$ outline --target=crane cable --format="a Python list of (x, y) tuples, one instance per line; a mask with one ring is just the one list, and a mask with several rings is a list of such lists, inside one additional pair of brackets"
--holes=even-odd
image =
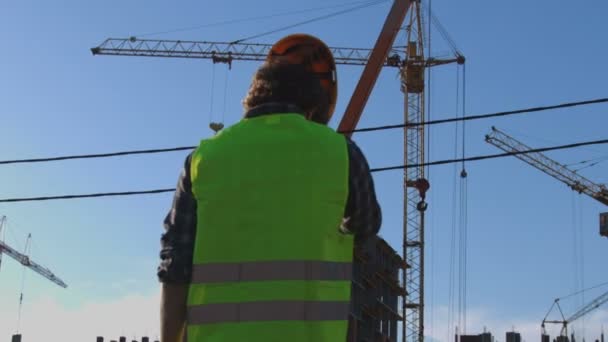
[[(17, 333), (21, 332), (20, 331), (22, 314), (23, 306), (24, 292), (26, 276), (26, 265), (23, 265), (22, 267), (21, 290), (20, 288), (19, 304), (17, 322)], [(28, 235), (24, 249), (23, 254), (24, 255), (29, 258), (30, 249), (31, 234)]]
[(219, 122), (214, 121), (214, 117), (218, 117), (214, 113), (215, 82), (216, 74), (216, 67), (214, 62), (212, 70), (211, 93), (209, 120), (209, 125), (210, 129), (217, 133), (224, 128), (226, 109), (227, 95), (229, 67), (225, 71), (223, 93), (223, 97), (222, 108)]
[[(462, 165), (461, 163), (462, 168), (460, 176), (461, 180), (460, 222), (461, 226), (462, 242), (461, 254), (462, 266), (460, 271), (462, 279), (462, 333), (467, 334), (467, 289), (468, 275), (467, 271), (468, 265), (468, 175), (466, 169), (466, 121), (462, 121), (462, 127)], [(462, 117), (464, 118), (466, 114), (466, 67), (463, 63), (462, 68)]]
[[(429, 213), (430, 243), (427, 244), (430, 254), (430, 271), (431, 275), (430, 282), (430, 304), (431, 308), (430, 313), (430, 324), (429, 335), (434, 337), (435, 323), (435, 314), (436, 310), (435, 299), (435, 233), (433, 209)], [(427, 70), (427, 97), (426, 101), (427, 105), (427, 121), (432, 120), (432, 74), (431, 72), (432, 68), (428, 67)], [(432, 6), (432, 0), (428, 0), (428, 20), (427, 35), (428, 39), (427, 44), (427, 57), (430, 57), (432, 52), (432, 28), (431, 24)], [(427, 137), (427, 142), (425, 150), (426, 162), (427, 164), (431, 159), (432, 148), (431, 141), (431, 135), (432, 125), (426, 129)], [(431, 181), (431, 167), (427, 165), (426, 178)], [(427, 196), (429, 197), (428, 201), (432, 203), (433, 191)]]
[[(458, 200), (457, 195), (457, 165), (456, 162), (453, 166), (452, 199), (452, 223), (451, 227), (450, 256), (449, 286), (448, 313), (448, 325), (446, 341), (450, 341), (452, 331), (455, 331), (455, 295), (456, 289), (455, 270), (456, 266), (455, 262), (456, 258), (456, 241), (457, 213), (456, 209)], [(458, 113), (460, 97), (460, 72), (458, 68), (456, 70), (456, 113)], [(454, 145), (454, 159), (457, 159), (459, 142), (459, 123), (455, 122)]]
[(452, 50), (453, 53), (458, 56), (462, 56), (462, 54), (458, 48), (456, 44), (445, 28), (441, 23), (438, 18), (433, 12), (430, 16), (430, 20), (443, 38), (448, 44)]
[(388, 0), (376, 0), (378, 1), (373, 1), (360, 5), (348, 8), (347, 9), (334, 12), (306, 20), (271, 30), (236, 40), (231, 42), (231, 44), (236, 44), (241, 43), (245, 41), (269, 35), (307, 24), (335, 17), (355, 11), (361, 9), (369, 7), (383, 3)]
[(354, 2), (347, 2), (331, 5), (291, 11), (285, 11), (267, 15), (248, 17), (244, 18), (227, 20), (211, 23), (168, 30), (135, 35), (135, 37), (145, 37), (164, 34), (181, 32), (192, 31), (207, 28), (254, 21), (257, 22), (264, 19), (269, 19), (294, 15), (337, 8), (372, 2), (369, 0)]
[[(572, 228), (573, 236), (572, 240), (573, 246), (572, 250), (573, 252), (574, 284), (575, 294), (570, 296), (580, 295), (578, 303), (573, 303), (573, 311), (578, 307), (585, 305), (585, 294), (586, 292), (584, 279), (585, 275), (584, 268), (584, 244), (582, 203), (575, 193), (572, 193)], [(583, 337), (584, 337), (586, 325), (585, 317), (581, 317), (584, 318), (580, 322), (576, 322), (581, 328)]]
[[(604, 155), (604, 156), (588, 159), (582, 160), (582, 161), (565, 164), (563, 165), (567, 167), (578, 165), (581, 165), (590, 163), (594, 164), (603, 162), (604, 161), (608, 160), (608, 156)], [(590, 166), (588, 164), (587, 166), (583, 166), (583, 168), (586, 167)]]
[(600, 288), (608, 285), (608, 282), (604, 282), (594, 286), (587, 288), (584, 289), (570, 294), (556, 299), (557, 301), (561, 301), (561, 300), (570, 298), (574, 296), (576, 296), (584, 292), (586, 292)]
[(212, 65), (211, 80), (210, 95), (209, 99), (210, 97), (209, 103), (210, 101), (209, 113), (208, 118), (209, 116), (209, 125), (213, 124), (214, 104), (214, 100), (215, 96), (214, 90), (215, 92), (215, 83), (216, 65), (214, 62)]
[[(579, 247), (580, 277), (580, 287), (584, 289), (585, 287), (585, 262), (584, 253), (585, 249), (583, 229), (583, 203), (579, 197), (578, 202), (579, 209), (578, 214), (578, 227), (579, 243)], [(586, 331), (586, 316), (582, 316), (582, 327), (583, 341)], [(585, 291), (582, 291), (581, 296), (581, 305), (584, 305), (585, 301)]]
[(227, 96), (228, 87), (229, 79), (229, 75), (230, 65), (229, 67), (225, 69), (224, 86), (223, 102), (221, 124), (224, 125), (225, 123), (226, 112)]
[(604, 156), (604, 157), (597, 158), (577, 163), (575, 164), (584, 164), (589, 163), (589, 164), (578, 168), (573, 170), (573, 171), (577, 172), (582, 170), (594, 167), (606, 161), (608, 161), (608, 156)]

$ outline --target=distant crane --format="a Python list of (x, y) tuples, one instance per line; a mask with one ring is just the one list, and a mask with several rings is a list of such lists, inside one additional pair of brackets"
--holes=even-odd
[[(67, 288), (67, 284), (65, 283), (51, 272), (50, 270), (38, 264), (33, 261), (26, 255), (19, 252), (7, 244), (3, 241), (0, 241), (0, 265), (2, 260), (2, 254), (6, 254), (20, 263), (25, 267), (27, 267), (37, 273), (54, 283), (64, 288)], [(2, 216), (0, 219), (0, 234), (6, 221), (6, 216)], [(28, 242), (31, 237), (31, 233), (28, 237)]]
[[(545, 173), (561, 181), (579, 193), (583, 193), (593, 198), (603, 204), (608, 206), (608, 188), (603, 184), (598, 184), (584, 177), (576, 172), (538, 152), (529, 153), (515, 154), (515, 157), (527, 163)], [(492, 132), (485, 137), (486, 142), (491, 144), (506, 152), (522, 152), (531, 150), (532, 148), (492, 126)], [(608, 224), (600, 224), (600, 235), (608, 237)], [(606, 216), (602, 214), (601, 221)]]
[[(562, 324), (562, 328), (560, 334), (563, 338), (568, 336), (567, 326), (571, 323), (586, 315), (594, 310), (598, 308), (602, 305), (608, 302), (608, 290), (582, 307), (568, 318), (565, 318), (561, 307), (559, 304), (560, 298), (555, 299), (554, 302), (549, 311), (543, 320), (541, 326), (543, 336), (548, 336), (545, 329), (545, 323), (556, 324)], [(547, 320), (547, 318), (552, 311), (554, 307), (557, 307), (562, 317), (562, 320)]]

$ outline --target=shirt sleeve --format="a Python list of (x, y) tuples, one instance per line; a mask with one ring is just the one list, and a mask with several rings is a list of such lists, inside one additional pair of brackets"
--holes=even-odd
[(190, 283), (192, 270), (192, 261), (195, 239), (197, 219), (197, 208), (196, 201), (192, 192), (192, 186), (190, 174), (190, 168), (192, 153), (186, 159), (184, 166), (179, 177), (171, 209), (164, 220), (164, 227), (165, 231), (161, 237), (160, 264), (158, 267), (157, 274), (159, 281), (163, 283), (182, 284)]
[(349, 193), (342, 226), (342, 230), (363, 237), (377, 234), (379, 232), (382, 220), (381, 209), (377, 200), (373, 180), (367, 160), (357, 145), (347, 137), (347, 143), (349, 159)]

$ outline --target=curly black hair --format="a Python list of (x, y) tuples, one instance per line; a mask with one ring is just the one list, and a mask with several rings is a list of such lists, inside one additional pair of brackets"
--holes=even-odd
[(262, 104), (273, 102), (286, 103), (292, 104), (301, 108), (305, 113), (308, 119), (318, 123), (325, 124), (329, 121), (328, 113), (329, 109), (329, 97), (321, 84), (319, 77), (302, 65), (279, 62), (265, 62), (257, 71), (254, 76), (250, 87), (246, 96), (242, 101), (245, 111)]

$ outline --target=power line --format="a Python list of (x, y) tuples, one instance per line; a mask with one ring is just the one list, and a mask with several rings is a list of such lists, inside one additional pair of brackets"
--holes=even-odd
[[(542, 152), (575, 148), (578, 147), (591, 145), (608, 144), (608, 139), (577, 143), (550, 147), (532, 149), (524, 151), (508, 152), (496, 154), (454, 159), (436, 161), (427, 163), (426, 165), (431, 166), (465, 162), (499, 158), (523, 154)], [(372, 172), (378, 172), (403, 169), (424, 166), (419, 164), (414, 164), (412, 165), (404, 165), (380, 168), (371, 169)]]
[[(423, 123), (409, 123), (394, 125), (379, 126), (375, 127), (358, 129), (348, 132), (366, 132), (409, 127), (414, 127), (424, 125), (429, 125), (449, 123), (461, 121), (467, 121), (491, 118), (496, 117), (514, 115), (558, 109), (587, 105), (603, 103), (608, 102), (608, 98), (601, 98), (592, 100), (564, 103), (556, 105), (537, 107), (528, 108), (516, 110), (491, 113), (444, 119), (434, 120)], [(339, 132), (343, 134), (347, 132)]]
[(1, 199), (0, 203), (28, 202), (39, 201), (45, 201), (67, 199), (89, 198), (108, 197), (139, 195), (156, 194), (170, 192), (174, 192), (175, 188), (170, 189), (160, 189), (140, 191), (117, 192), (101, 193), (86, 194), (74, 195), (63, 195), (53, 196), (37, 197), (23, 198)]
[(0, 165), (12, 164), (46, 162), (79, 159), (105, 158), (112, 157), (141, 154), (151, 154), (171, 152), (187, 150), (193, 150), (197, 146), (186, 146), (184, 147), (164, 148), (158, 149), (136, 150), (116, 152), (95, 154), (91, 154), (75, 155), (41, 158), (11, 160), (0, 161)]
[[(0, 161), (0, 165), (27, 163), (47, 162), (78, 159), (102, 158), (142, 154), (150, 154), (190, 150), (196, 148), (196, 146), (186, 146), (182, 147), (139, 150), (134, 150), (117, 152), (94, 154), (72, 155), (55, 157), (24, 159), (8, 160)], [(508, 111), (485, 114), (449, 118), (449, 119), (434, 120), (424, 123), (424, 125), (431, 125), (490, 118), (494, 117), (512, 115), (543, 111), (554, 109), (564, 108), (603, 103), (608, 102), (608, 98), (600, 98), (591, 100), (565, 103), (561, 104), (541, 107), (537, 107)], [(407, 123), (405, 124), (381, 126), (357, 129), (350, 131), (339, 131), (339, 133), (362, 132), (367, 132), (419, 126), (423, 123)]]
[[(404, 165), (380, 168), (376, 168), (369, 170), (373, 173), (394, 170), (440, 165), (455, 163), (460, 163), (466, 161), (475, 161), (499, 158), (522, 154), (551, 151), (556, 150), (569, 149), (583, 146), (604, 144), (608, 144), (608, 139), (600, 140), (549, 147), (533, 149), (525, 151), (509, 152), (497, 154), (477, 156), (473, 157), (442, 160), (421, 164)], [(175, 188), (160, 189), (141, 191), (117, 192), (76, 195), (66, 195), (38, 197), (22, 198), (0, 199), (0, 203), (4, 203), (36, 201), (42, 201), (68, 199), (105, 197), (156, 194), (176, 191)]]

